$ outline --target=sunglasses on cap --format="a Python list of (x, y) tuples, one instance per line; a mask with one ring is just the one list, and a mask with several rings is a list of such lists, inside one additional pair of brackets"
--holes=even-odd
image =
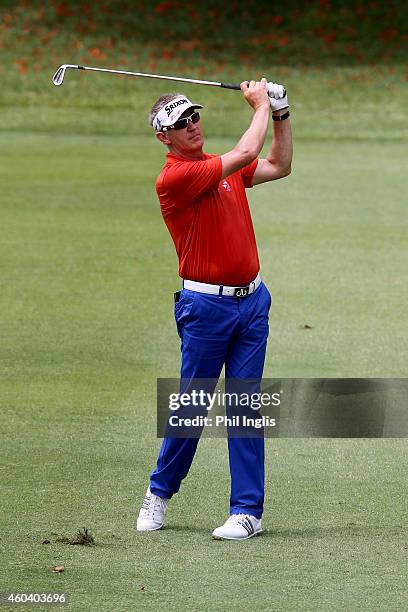
[(200, 114), (197, 110), (189, 116), (188, 117), (177, 120), (173, 125), (169, 126), (164, 126), (161, 131), (166, 131), (171, 129), (180, 130), (186, 128), (189, 122), (196, 123), (200, 120)]

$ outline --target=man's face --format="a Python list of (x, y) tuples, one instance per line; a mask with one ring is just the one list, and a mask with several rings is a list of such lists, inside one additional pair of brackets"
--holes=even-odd
[[(188, 122), (187, 127), (180, 130), (170, 129), (164, 132), (158, 134), (159, 139), (170, 148), (171, 151), (186, 157), (196, 157), (202, 154), (202, 150), (204, 142), (203, 134), (200, 119), (196, 124), (191, 121)], [(190, 117), (196, 110), (193, 108), (189, 108), (178, 118), (180, 119)]]

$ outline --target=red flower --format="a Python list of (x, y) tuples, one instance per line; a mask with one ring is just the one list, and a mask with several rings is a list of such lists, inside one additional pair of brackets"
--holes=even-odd
[(391, 29), (387, 30), (384, 30), (379, 33), (380, 38), (386, 42), (388, 42), (395, 38), (399, 33), (399, 31), (395, 29)]
[(273, 19), (273, 23), (278, 26), (283, 22), (283, 17), (279, 15), (275, 15)]
[(180, 49), (182, 49), (188, 51), (193, 51), (198, 46), (198, 42), (197, 39), (190, 39), (192, 40), (188, 40), (180, 41), (179, 44)]
[(322, 38), (324, 42), (328, 47), (331, 46), (336, 39), (336, 34), (334, 33), (330, 34), (327, 34), (322, 37)]
[(167, 12), (173, 7), (172, 2), (161, 2), (155, 6), (155, 11), (158, 13), (163, 13)]
[(56, 31), (49, 30), (41, 39), (42, 44), (45, 45), (49, 43), (51, 39), (55, 36), (56, 32)]
[(19, 59), (15, 60), (15, 63), (18, 67), (19, 72), (22, 74), (26, 74), (28, 71), (28, 63), (26, 59), (24, 58), (17, 58)]
[(91, 56), (98, 59), (106, 59), (106, 54), (98, 48), (93, 48), (88, 50)]
[(275, 33), (271, 32), (264, 35), (262, 39), (264, 41), (274, 41), (276, 37)]
[(279, 47), (283, 47), (287, 46), (289, 42), (289, 37), (286, 35), (282, 35), (284, 36), (279, 37), (277, 42)]
[(70, 11), (66, 3), (64, 2), (62, 2), (55, 7), (56, 13), (58, 17), (65, 17), (70, 15)]

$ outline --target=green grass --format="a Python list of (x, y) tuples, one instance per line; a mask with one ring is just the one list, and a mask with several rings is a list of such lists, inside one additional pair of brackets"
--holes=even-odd
[[(1, 134), (0, 334), (1, 338), (1, 527), (0, 590), (67, 591), (71, 596), (71, 610), (185, 609), (190, 610), (398, 610), (404, 605), (408, 536), (406, 527), (407, 467), (406, 443), (402, 440), (267, 440), (266, 535), (244, 544), (211, 542), (210, 531), (225, 519), (228, 509), (228, 472), (225, 440), (203, 440), (188, 480), (171, 504), (165, 531), (138, 536), (131, 528), (159, 447), (155, 437), (155, 378), (178, 375), (179, 344), (172, 315), (172, 291), (178, 286), (176, 258), (156, 200), (153, 184), (164, 154), (152, 137), (140, 133), (120, 134), (122, 127), (111, 123), (109, 133), (57, 134), (52, 108), (45, 111), (50, 133), (21, 131), (15, 124)], [(308, 139), (307, 119), (302, 114), (300, 138), (296, 140), (294, 170), (290, 178), (249, 192), (264, 278), (272, 290), (271, 333), (265, 376), (404, 377), (407, 348), (407, 218), (403, 199), (406, 147), (391, 125), (385, 126), (384, 140), (365, 133), (373, 117), (348, 139)], [(71, 536), (84, 526), (96, 537), (96, 548), (54, 544), (54, 533)], [(207, 150), (223, 152), (233, 145), (233, 138), (215, 137), (217, 122), (213, 120)], [(104, 109), (90, 109), (89, 131), (105, 122)], [(52, 566), (62, 563), (67, 568), (62, 575), (51, 574)], [(237, 127), (241, 116), (237, 110), (230, 120)], [(83, 101), (82, 120), (86, 125), (87, 107)], [(206, 98), (215, 105), (215, 91)], [(48, 536), (52, 544), (39, 543)]]
[[(225, 440), (203, 440), (181, 494), (172, 499), (164, 531), (139, 535), (132, 529), (160, 443), (155, 437), (156, 378), (178, 376), (179, 342), (172, 315), (172, 292), (179, 286), (176, 257), (156, 200), (153, 183), (163, 161), (163, 151), (153, 138), (145, 118), (157, 95), (178, 85), (72, 71), (61, 89), (51, 86), (51, 76), (60, 63), (82, 63), (233, 82), (264, 75), (288, 87), (296, 152), (291, 177), (249, 192), (263, 275), (273, 294), (270, 341), (265, 370), (267, 377), (401, 377), (406, 376), (408, 269), (406, 196), (408, 83), (405, 57), (406, 9), (404, 2), (376, 3), (311, 2), (300, 11), (294, 2), (281, 9), (262, 2), (231, 3), (219, 11), (219, 2), (177, 4), (169, 29), (169, 3), (131, 3), (121, 0), (100, 4), (3, 1), (0, 11), (1, 82), (0, 101), (0, 500), (0, 590), (69, 592), (71, 610), (311, 610), (400, 610), (406, 607), (407, 522), (407, 456), (405, 440), (267, 440), (267, 493), (263, 536), (245, 543), (213, 542), (209, 534), (227, 517), (229, 480)], [(207, 150), (222, 153), (231, 148), (249, 121), (250, 112), (237, 92), (190, 86), (181, 90), (203, 105)], [(96, 539), (96, 547), (72, 546), (54, 542), (60, 535), (71, 537), (85, 526)], [(65, 573), (52, 574), (52, 566), (65, 564)], [(164, 50), (156, 34), (166, 32)]]
[[(155, 457), (151, 445), (152, 427), (145, 427), (146, 443), (141, 436), (142, 419), (137, 419), (125, 402), (104, 415), (76, 420), (75, 410), (65, 409), (63, 418), (51, 410), (46, 422), (41, 418), (31, 427), (22, 413), (18, 438), (5, 449), (8, 468), (3, 505), (5, 510), (3, 548), (2, 584), (13, 588), (70, 592), (72, 610), (126, 610), (158, 608), (196, 610), (346, 610), (399, 610), (406, 594), (403, 572), (408, 546), (405, 511), (407, 462), (405, 442), (269, 441), (267, 508), (264, 520), (269, 529), (261, 538), (244, 543), (212, 542), (208, 534), (224, 517), (227, 510), (227, 460), (224, 441), (203, 440), (190, 477), (186, 482), (182, 494), (173, 500), (165, 531), (143, 535), (132, 533), (130, 524), (135, 512), (135, 490), (143, 491), (146, 473)], [(42, 545), (40, 540), (54, 532), (72, 533), (78, 525), (90, 525), (99, 545), (87, 548), (55, 544)], [(26, 453), (24, 434), (32, 440), (30, 459), (31, 475), (22, 472), (21, 454)], [(51, 566), (64, 563), (65, 574), (52, 575)]]
[[(249, 123), (251, 112), (239, 92), (194, 85), (180, 85), (176, 83), (84, 72), (74, 70), (68, 71), (63, 85), (59, 88), (52, 85), (51, 78), (60, 62), (47, 62), (40, 72), (23, 75), (12, 69), (7, 70), (2, 77), (0, 129), (9, 131), (48, 132), (112, 135), (151, 136), (151, 130), (147, 122), (148, 112), (159, 95), (166, 91), (182, 91), (192, 99), (205, 105), (203, 112), (207, 135), (213, 137), (238, 138), (242, 133), (243, 126)], [(296, 140), (339, 142), (346, 141), (406, 142), (408, 135), (405, 111), (408, 105), (408, 87), (405, 64), (397, 64), (391, 67), (380, 65), (329, 68), (276, 66), (265, 61), (239, 66), (232, 64), (220, 68), (209, 60), (207, 70), (203, 72), (194, 67), (177, 67), (158, 64), (155, 73), (238, 83), (247, 78), (260, 78), (263, 74), (270, 80), (284, 83), (288, 91)], [(147, 70), (137, 61), (131, 66), (122, 65), (121, 69)]]

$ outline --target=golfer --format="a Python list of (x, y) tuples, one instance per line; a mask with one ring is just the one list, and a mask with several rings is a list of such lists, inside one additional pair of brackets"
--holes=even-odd
[[(157, 180), (156, 186), (163, 217), (173, 240), (179, 260), (179, 274), (182, 279), (182, 291), (175, 294), (175, 317), (182, 350), (181, 380), (204, 379), (218, 379), (224, 364), (226, 379), (261, 379), (266, 351), (271, 295), (261, 279), (257, 247), (245, 189), (266, 182), (286, 177), (291, 172), (292, 142), (287, 95), (283, 86), (262, 81), (243, 82), (240, 87), (244, 98), (253, 110), (251, 123), (234, 148), (223, 155), (213, 155), (203, 152), (204, 140), (199, 111), (202, 107), (181, 94), (167, 94), (160, 97), (153, 106), (149, 119), (158, 139), (168, 149), (166, 162)], [(228, 437), (231, 484), (230, 515), (224, 524), (213, 531), (213, 538), (240, 540), (261, 534), (264, 496), (264, 438)], [(198, 437), (165, 437), (135, 526), (139, 532), (161, 529), (169, 500), (179, 489), (190, 468), (198, 443)], [(258, 158), (266, 137), (271, 111), (273, 122), (273, 137), (266, 159)]]

